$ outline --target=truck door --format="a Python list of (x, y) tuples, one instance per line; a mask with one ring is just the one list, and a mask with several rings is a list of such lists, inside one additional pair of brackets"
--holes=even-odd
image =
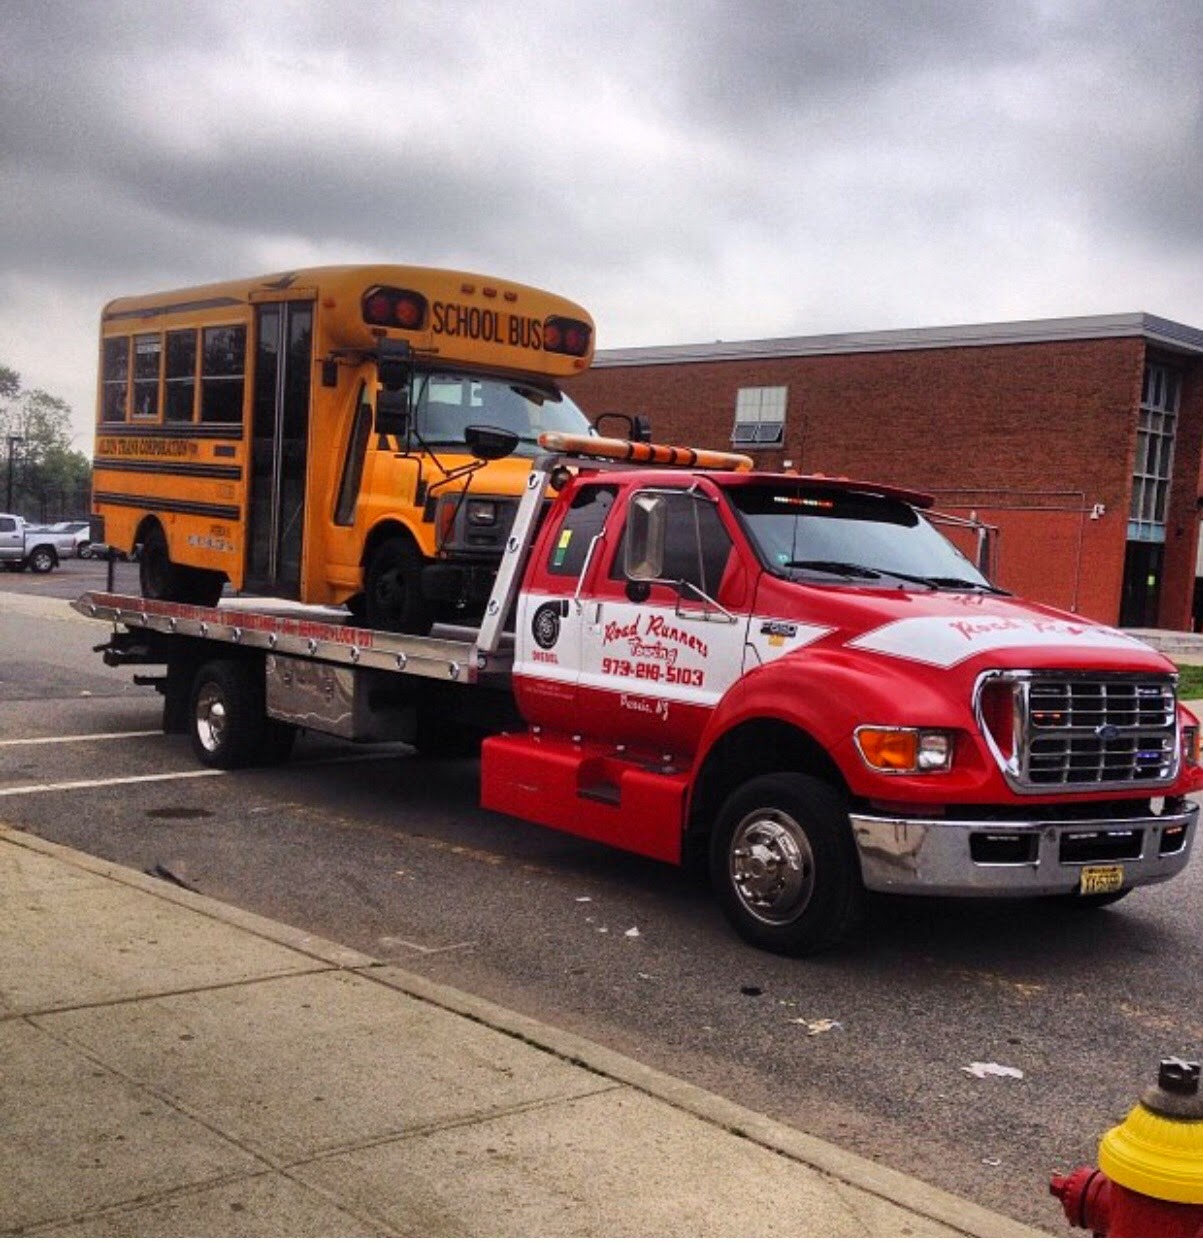
[(0, 562), (16, 563), (22, 559), (24, 551), (24, 537), (21, 526), (16, 517), (3, 514), (0, 518)]
[(604, 555), (595, 558), (582, 589), (579, 711), (591, 734), (667, 751), (692, 752), (713, 706), (740, 675), (747, 624), (748, 579), (742, 558), (722, 516), (720, 503), (700, 487), (683, 484), (680, 489), (657, 488), (635, 491), (627, 498), (623, 519), (643, 497), (657, 498), (666, 526), (663, 566), (656, 582), (629, 582), (624, 569), (625, 530), (608, 532)]
[(291, 598), (300, 597), (307, 471), (313, 324), (313, 301), (263, 303), (256, 308), (256, 338), (246, 586), (254, 590)]

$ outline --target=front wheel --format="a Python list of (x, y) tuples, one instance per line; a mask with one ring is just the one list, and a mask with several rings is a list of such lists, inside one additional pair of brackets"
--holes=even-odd
[(753, 778), (734, 791), (720, 810), (710, 844), (711, 881), (727, 918), (744, 939), (761, 948), (785, 955), (802, 956), (819, 952), (848, 937), (861, 920), (864, 892), (847, 812), (839, 795), (821, 781), (795, 773), (779, 773)]

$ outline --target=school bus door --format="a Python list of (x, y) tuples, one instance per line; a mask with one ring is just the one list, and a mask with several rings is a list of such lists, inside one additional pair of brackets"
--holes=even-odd
[(310, 412), (314, 302), (306, 300), (264, 303), (255, 307), (256, 343), (253, 406), (246, 586), (252, 590), (292, 598), (300, 598)]

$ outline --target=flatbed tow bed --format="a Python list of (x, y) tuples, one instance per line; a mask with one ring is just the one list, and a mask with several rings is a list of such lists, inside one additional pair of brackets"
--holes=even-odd
[[(231, 598), (211, 608), (93, 590), (80, 596), (71, 607), (89, 619), (108, 621), (131, 632), (195, 638), (340, 665), (407, 673), (413, 676), (460, 683), (475, 683), (483, 676), (502, 677), (509, 672), (513, 654), (512, 636), (503, 639), (496, 653), (482, 652), (475, 637), (443, 637), (447, 632), (468, 633), (464, 627), (437, 628), (429, 637), (368, 630), (354, 625), (340, 609), (301, 606), (289, 601)], [(106, 664), (162, 663), (160, 659), (141, 661), (133, 643), (121, 656), (105, 644)], [(153, 643), (145, 654), (155, 657), (163, 649)]]

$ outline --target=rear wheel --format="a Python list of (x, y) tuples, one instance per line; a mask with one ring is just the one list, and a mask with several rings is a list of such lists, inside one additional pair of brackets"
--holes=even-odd
[(216, 660), (203, 664), (194, 677), (189, 702), (188, 718), (190, 739), (197, 758), (208, 767), (227, 769), (283, 762), (291, 750), (296, 732), (295, 727), (268, 718), (265, 713), (262, 665), (250, 661)]
[(850, 936), (862, 916), (864, 891), (847, 813), (839, 794), (820, 781), (795, 773), (777, 773), (754, 778), (737, 789), (721, 808), (711, 840), (710, 861), (712, 883), (727, 918), (744, 939), (763, 949), (794, 956), (814, 954)]
[(219, 602), (225, 577), (218, 572), (179, 565), (171, 560), (166, 537), (161, 527), (155, 524), (148, 529), (142, 541), (142, 552), (139, 561), (139, 581), (142, 595), (148, 598), (166, 600), (212, 607)]
[(376, 629), (419, 635), (428, 634), (433, 622), (432, 612), (421, 591), (422, 556), (407, 536), (394, 536), (384, 541), (371, 555), (365, 578), (365, 614), (368, 625)]

